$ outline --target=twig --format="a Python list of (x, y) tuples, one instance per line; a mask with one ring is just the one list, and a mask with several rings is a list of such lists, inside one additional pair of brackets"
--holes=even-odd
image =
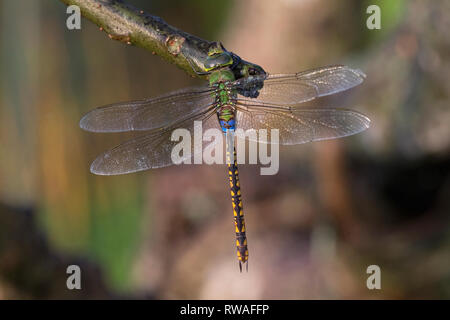
[[(80, 9), (83, 16), (99, 26), (100, 30), (105, 31), (111, 39), (117, 40), (144, 48), (181, 68), (192, 76), (204, 78), (207, 75), (196, 72), (195, 70), (203, 70), (206, 59), (210, 50), (215, 47), (220, 49), (221, 43), (208, 41), (192, 35), (167, 24), (163, 19), (144, 12), (133, 7), (121, 1), (109, 0), (60, 0), (67, 5), (77, 5)], [(260, 68), (260, 67), (239, 59), (237, 64), (234, 68), (237, 70), (238, 78), (241, 76), (246, 76), (249, 67)]]

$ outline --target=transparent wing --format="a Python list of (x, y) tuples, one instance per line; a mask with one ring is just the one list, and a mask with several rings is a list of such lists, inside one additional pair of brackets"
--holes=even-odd
[[(171, 136), (174, 129), (179, 128), (186, 128), (193, 138), (194, 134), (194, 121), (202, 121), (203, 132), (210, 128), (214, 128), (221, 129), (215, 114), (215, 109), (212, 107), (207, 110), (189, 119), (181, 121), (170, 127), (163, 130), (155, 130), (148, 134), (128, 141), (112, 149), (105, 152), (95, 159), (91, 166), (91, 172), (100, 175), (114, 175), (130, 173), (154, 168), (158, 168), (172, 165), (172, 149), (181, 141), (171, 141)], [(203, 142), (202, 148), (194, 148), (194, 143), (191, 143), (191, 153), (183, 156), (181, 160), (191, 158), (203, 150), (205, 146), (216, 142)]]
[(292, 74), (269, 75), (265, 78), (260, 76), (237, 80), (234, 85), (238, 90), (238, 97), (242, 103), (251, 102), (249, 103), (257, 102), (263, 104), (295, 105), (312, 100), (316, 98), (333, 94), (347, 90), (362, 83), (366, 77), (364, 73), (360, 70), (338, 65), (339, 66), (330, 66)]
[(149, 130), (167, 127), (182, 119), (188, 118), (197, 113), (205, 109), (213, 103), (214, 99), (211, 95), (211, 90), (207, 87), (201, 87), (197, 88), (190, 88), (170, 93), (170, 94), (150, 99), (118, 103), (108, 105), (94, 109), (85, 115), (80, 121), (80, 127), (85, 130), (95, 132), (118, 132), (142, 130)]
[(266, 128), (269, 144), (271, 140), (271, 129), (279, 129), (279, 144), (288, 145), (297, 144), (349, 136), (363, 131), (369, 127), (371, 121), (367, 117), (357, 112), (350, 110), (342, 109), (286, 107), (276, 107), (271, 108), (259, 106), (255, 107), (251, 106), (237, 106), (236, 126), (244, 130), (253, 129), (257, 130)]

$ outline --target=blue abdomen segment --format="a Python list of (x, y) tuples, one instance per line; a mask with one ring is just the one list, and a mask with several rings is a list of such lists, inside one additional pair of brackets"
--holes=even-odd
[(223, 132), (225, 133), (229, 130), (235, 131), (235, 120), (233, 119), (231, 119), (227, 121), (223, 120), (221, 120), (219, 121)]

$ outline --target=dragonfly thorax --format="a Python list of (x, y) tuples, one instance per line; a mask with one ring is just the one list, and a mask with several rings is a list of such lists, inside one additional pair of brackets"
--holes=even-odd
[(235, 130), (236, 100), (237, 95), (235, 91), (232, 87), (231, 81), (220, 81), (214, 84), (215, 90), (215, 102), (217, 110), (217, 114), (219, 122), (223, 131), (226, 132), (229, 130)]

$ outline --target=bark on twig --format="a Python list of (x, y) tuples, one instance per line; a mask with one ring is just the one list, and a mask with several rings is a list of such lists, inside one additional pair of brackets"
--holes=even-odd
[[(111, 0), (60, 0), (67, 5), (77, 5), (80, 9), (82, 15), (97, 25), (101, 30), (106, 32), (111, 39), (117, 40), (146, 49), (151, 52), (176, 65), (194, 77), (205, 78), (207, 75), (196, 72), (204, 69), (204, 62), (208, 56), (208, 52), (213, 48), (221, 48), (221, 44), (217, 42), (208, 41), (192, 35), (167, 24), (164, 20), (158, 17), (137, 9), (121, 1)], [(255, 65), (239, 59), (235, 68), (243, 77), (245, 75), (246, 67)]]
[[(60, 0), (65, 4), (79, 6), (83, 16), (99, 26), (101, 30), (106, 32), (111, 39), (117, 40), (146, 49), (172, 63), (194, 76), (198, 76), (185, 56), (189, 55), (194, 55), (200, 58), (207, 55), (209, 48), (217, 43), (204, 40), (189, 34), (169, 25), (162, 19), (135, 8), (121, 1), (107, 0)], [(191, 59), (191, 63), (197, 63), (196, 60)]]

